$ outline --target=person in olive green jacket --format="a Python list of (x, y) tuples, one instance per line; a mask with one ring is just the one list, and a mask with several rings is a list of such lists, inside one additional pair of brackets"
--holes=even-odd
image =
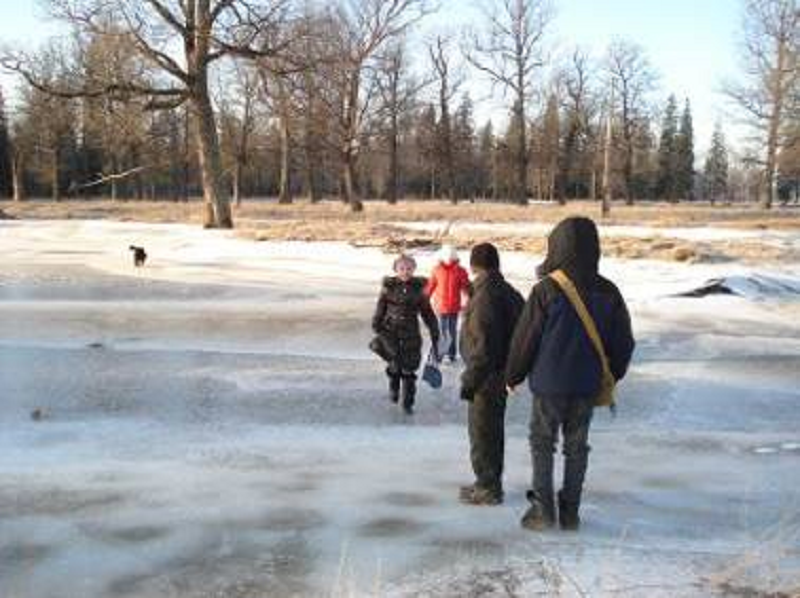
[(470, 266), (474, 276), (472, 295), (465, 310), (460, 339), (460, 350), (466, 366), (461, 378), (461, 398), (468, 402), (468, 423), (472, 465), (476, 482), (460, 489), (460, 500), (466, 504), (481, 505), (496, 505), (503, 501), (502, 479), (504, 456), (504, 426), (506, 394), (504, 372), (511, 339), (515, 324), (524, 304), (522, 296), (501, 275), (498, 250), (490, 243), (475, 245), (471, 252)]

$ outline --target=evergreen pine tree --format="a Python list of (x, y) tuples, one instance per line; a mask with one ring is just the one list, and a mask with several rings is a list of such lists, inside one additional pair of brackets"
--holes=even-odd
[(710, 149), (706, 158), (704, 170), (705, 188), (705, 193), (713, 205), (718, 200), (726, 196), (728, 189), (728, 158), (727, 149), (723, 133), (718, 122), (713, 132)]
[(676, 139), (676, 153), (675, 190), (677, 198), (688, 199), (692, 199), (693, 184), (694, 176), (694, 151), (693, 128), (691, 112), (689, 100), (686, 99), (683, 112), (681, 116), (680, 127)]
[(420, 182), (415, 186), (421, 194), (432, 198), (437, 196), (438, 190), (438, 183), (437, 134), (436, 112), (433, 104), (428, 104), (421, 111), (417, 120), (414, 143), (418, 160), (415, 170), (415, 179)]
[(456, 192), (458, 197), (472, 198), (476, 194), (475, 149), (475, 137), (472, 100), (468, 94), (464, 94), (454, 116), (453, 123), (452, 135), (455, 169), (455, 176)]
[(677, 163), (677, 108), (675, 96), (670, 94), (662, 122), (662, 128), (658, 151), (658, 178), (656, 186), (656, 193), (659, 198), (673, 201), (677, 198), (676, 189), (677, 183), (675, 179)]

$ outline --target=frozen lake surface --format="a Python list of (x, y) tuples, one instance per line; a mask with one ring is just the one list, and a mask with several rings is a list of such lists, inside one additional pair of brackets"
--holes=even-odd
[[(738, 264), (691, 265), (641, 261), (604, 260), (601, 269), (619, 284), (630, 303), (639, 344), (630, 376), (620, 387), (620, 415), (614, 420), (604, 411), (596, 413), (581, 532), (533, 534), (519, 527), (530, 470), (527, 442), (528, 392), (510, 398), (504, 505), (494, 508), (465, 507), (456, 501), (458, 485), (471, 481), (464, 407), (458, 399), (458, 367), (446, 368), (442, 391), (421, 388), (417, 414), (409, 419), (387, 402), (381, 365), (366, 349), (378, 282), (392, 259), (376, 251), (337, 244), (253, 243), (227, 233), (174, 225), (69, 221), (0, 222), (0, 528), (0, 596), (16, 598), (374, 596), (704, 596), (748, 592), (800, 593), (800, 295), (800, 265), (767, 264), (757, 272)], [(502, 257), (509, 279), (527, 295), (538, 256), (508, 253)], [(728, 278), (740, 296), (673, 297), (712, 278)], [(143, 244), (151, 256), (146, 268), (134, 272), (127, 246)], [(423, 275), (433, 265), (434, 255), (418, 254)]]

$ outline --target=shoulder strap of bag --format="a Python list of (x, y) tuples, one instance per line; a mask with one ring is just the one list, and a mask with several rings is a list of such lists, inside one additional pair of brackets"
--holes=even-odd
[(611, 374), (608, 359), (601, 339), (592, 316), (589, 313), (585, 305), (573, 283), (566, 273), (559, 269), (551, 273), (550, 277), (559, 285), (574, 307), (584, 326), (587, 333), (599, 356), (604, 374)]

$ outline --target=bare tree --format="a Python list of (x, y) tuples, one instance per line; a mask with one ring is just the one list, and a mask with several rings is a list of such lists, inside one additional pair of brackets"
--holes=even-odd
[(592, 84), (591, 72), (592, 68), (588, 54), (577, 48), (571, 54), (567, 63), (560, 68), (558, 74), (559, 85), (562, 90), (562, 106), (565, 117), (565, 123), (559, 191), (559, 197), (564, 200), (568, 197), (593, 196), (594, 177), (593, 154), (596, 135), (591, 124), (597, 111)]
[(231, 182), (233, 201), (237, 208), (241, 203), (241, 191), (243, 172), (249, 162), (251, 141), (255, 128), (255, 108), (258, 92), (258, 79), (254, 70), (246, 65), (235, 63), (231, 74), (232, 79), (221, 84), (217, 103), (219, 107), (221, 131), (221, 144), (223, 155), (230, 162)]
[(408, 72), (408, 58), (403, 38), (399, 38), (390, 45), (381, 57), (378, 68), (375, 74), (380, 103), (374, 118), (378, 123), (377, 129), (384, 132), (388, 153), (388, 180), (386, 186), (386, 198), (389, 203), (397, 203), (400, 184), (400, 160), (399, 155), (400, 133), (400, 122), (415, 106), (418, 93), (428, 82), (411, 76)]
[[(98, 186), (97, 180), (103, 179), (110, 184), (112, 200), (118, 199), (119, 183), (126, 178), (117, 176), (122, 171), (130, 172), (129, 177), (142, 171), (144, 166), (140, 162), (148, 125), (145, 113), (143, 98), (131, 97), (124, 100), (107, 95), (81, 99), (83, 135), (84, 141), (97, 149), (105, 161), (102, 165), (102, 172), (92, 172), (92, 181), (75, 181), (74, 189)], [(108, 81), (115, 77), (128, 80), (135, 84), (143, 83), (140, 65), (130, 37), (120, 36), (91, 36), (82, 52), (83, 81), (89, 82)]]
[[(74, 138), (74, 125), (76, 121), (76, 109), (74, 100), (51, 95), (36, 87), (26, 86), (23, 92), (20, 120), (16, 124), (18, 146), (16, 170), (18, 169), (20, 188), (24, 172), (25, 164), (37, 173), (39, 179), (47, 182), (51, 189), (50, 196), (55, 201), (60, 200), (62, 187), (62, 167), (64, 156)], [(30, 60), (30, 68), (37, 78), (50, 86), (66, 85), (70, 74), (63, 58), (65, 51), (59, 44), (51, 43)]]
[(374, 77), (367, 77), (367, 71), (375, 68), (374, 62), (387, 42), (400, 36), (413, 24), (417, 22), (430, 11), (427, 0), (342, 0), (333, 12), (331, 39), (335, 41), (336, 65), (334, 72), (335, 92), (332, 99), (336, 106), (331, 106), (337, 118), (344, 199), (355, 212), (361, 210), (364, 206), (356, 196), (355, 179), (356, 167), (359, 151), (359, 139), (376, 91)]
[(31, 153), (34, 142), (30, 134), (30, 129), (22, 122), (18, 120), (12, 125), (11, 146), (12, 199), (16, 202), (21, 202), (26, 198), (25, 179), (24, 175), (26, 163)]
[(204, 226), (229, 228), (233, 226), (229, 193), (224, 181), (216, 119), (209, 88), (209, 71), (213, 63), (224, 57), (271, 59), (286, 53), (288, 40), (283, 40), (279, 46), (269, 46), (263, 33), (280, 27), (287, 17), (288, 0), (184, 0), (177, 2), (166, 0), (49, 0), (54, 14), (72, 24), (80, 34), (89, 33), (98, 36), (129, 36), (140, 55), (154, 72), (145, 84), (119, 78), (91, 85), (54, 88), (39, 80), (28, 67), (25, 55), (5, 55), (3, 65), (20, 73), (34, 86), (59, 95), (129, 97), (136, 94), (148, 98), (148, 108), (174, 108), (188, 102), (192, 112), (206, 209)]
[[(307, 7), (306, 14), (290, 27), (272, 34), (302, 40), (295, 54), (257, 62), (261, 85), (262, 97), (268, 105), (273, 117), (277, 118), (280, 154), (280, 159), (278, 196), (280, 204), (288, 204), (292, 202), (292, 158), (296, 135), (295, 130), (296, 122), (302, 118), (312, 118), (310, 115), (302, 117), (300, 104), (305, 81), (309, 81), (308, 74), (323, 61), (328, 59), (318, 46), (309, 40), (317, 33), (314, 29), (316, 25)], [(296, 67), (304, 64), (302, 70)]]
[(540, 161), (537, 171), (539, 175), (537, 185), (539, 198), (553, 201), (556, 197), (556, 189), (560, 144), (560, 124), (557, 95), (553, 93), (549, 96), (538, 130), (538, 153)]
[(401, 91), (400, 87), (405, 65), (405, 59), (403, 47), (399, 44), (388, 50), (384, 59), (385, 66), (377, 79), (382, 101), (389, 118), (389, 122), (387, 138), (389, 153), (389, 180), (387, 184), (387, 199), (389, 203), (396, 204), (398, 197), (399, 175), (398, 144), (399, 128), (399, 118), (402, 107), (400, 95)]
[(492, 82), (511, 94), (513, 99), (512, 105), (513, 119), (522, 129), (517, 137), (517, 146), (514, 151), (516, 179), (513, 192), (515, 201), (527, 204), (527, 178), (529, 158), (527, 144), (527, 108), (535, 90), (534, 74), (544, 63), (543, 38), (552, 16), (549, 0), (502, 0), (499, 10), (484, 10), (488, 29), (485, 33), (472, 32), (465, 46), (465, 54), (468, 62), (481, 72), (489, 76)]
[(437, 36), (435, 40), (429, 44), (428, 51), (438, 86), (439, 112), (439, 132), (438, 137), (441, 160), (443, 164), (443, 172), (444, 192), (453, 204), (457, 202), (455, 178), (455, 163), (453, 143), (453, 130), (450, 106), (452, 100), (458, 92), (464, 77), (452, 73), (452, 60), (448, 51), (449, 40), (441, 36)]
[(655, 86), (656, 76), (641, 47), (630, 42), (617, 40), (610, 45), (606, 58), (606, 69), (608, 77), (608, 88), (614, 99), (612, 106), (618, 106), (618, 116), (617, 123), (621, 136), (624, 189), (626, 203), (632, 204), (634, 200), (633, 181), (634, 157), (638, 132), (642, 121), (646, 116), (648, 107), (647, 102), (647, 95)]
[(292, 84), (291, 103), (294, 113), (294, 125), (297, 133), (295, 141), (302, 153), (305, 183), (310, 200), (315, 203), (321, 199), (323, 190), (326, 158), (328, 154), (339, 155), (340, 145), (331, 142), (331, 129), (337, 129), (331, 123), (336, 117), (334, 106), (332, 84), (335, 71), (335, 62), (331, 57), (329, 34), (335, 29), (331, 15), (315, 11), (308, 0), (306, 1), (301, 21), (306, 33), (301, 39), (302, 43), (300, 51), (313, 66), (298, 73), (296, 83)]
[(747, 124), (755, 130), (757, 141), (763, 152), (761, 163), (763, 167), (762, 206), (769, 209), (775, 200), (777, 183), (776, 174), (781, 147), (791, 145), (790, 122), (798, 120), (798, 89), (800, 85), (800, 73), (798, 67), (798, 54), (800, 50), (800, 12), (796, 0), (745, 0), (742, 38), (742, 54), (744, 70), (743, 82), (726, 84), (725, 92), (744, 114)]
[(604, 131), (603, 135), (602, 172), (601, 192), (602, 198), (601, 212), (604, 217), (610, 213), (611, 199), (611, 157), (613, 133), (614, 127), (613, 122), (615, 101), (614, 92), (614, 85), (612, 84), (610, 90), (610, 94), (607, 100)]

